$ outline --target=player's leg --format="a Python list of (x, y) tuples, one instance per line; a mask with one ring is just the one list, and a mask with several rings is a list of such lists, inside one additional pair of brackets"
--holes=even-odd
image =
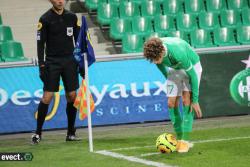
[(182, 91), (181, 82), (178, 76), (178, 70), (175, 70), (171, 68), (169, 68), (168, 71), (167, 89), (168, 105), (168, 109), (170, 118), (172, 123), (178, 140), (180, 140), (182, 135), (182, 118), (180, 112), (179, 105), (179, 101)]
[(183, 134), (182, 139), (186, 141), (189, 141), (190, 139), (190, 134), (192, 130), (193, 121), (194, 117), (194, 112), (190, 111), (191, 99), (191, 92), (189, 91), (183, 91), (183, 97), (182, 95), (183, 103)]
[(177, 139), (180, 140), (182, 136), (182, 120), (179, 108), (179, 101), (180, 97), (168, 97), (168, 108), (170, 119), (173, 125), (174, 129), (174, 130), (176, 134)]
[(75, 134), (75, 122), (76, 118), (77, 110), (73, 105), (76, 98), (76, 91), (79, 87), (79, 83), (77, 70), (77, 66), (74, 60), (70, 58), (69, 58), (65, 60), (64, 64), (64, 68), (62, 74), (62, 78), (64, 86), (66, 91), (66, 95), (67, 103), (66, 111), (68, 122), (68, 128), (67, 132), (66, 141), (73, 141), (80, 140)]
[[(190, 139), (190, 135), (192, 131), (193, 124), (194, 118), (194, 111), (190, 111), (191, 103), (191, 97), (192, 95), (190, 82), (188, 77), (186, 76), (184, 80), (183, 91), (183, 127), (183, 135), (182, 139), (185, 141), (189, 141)], [(202, 68), (200, 62), (199, 62), (193, 66), (197, 75), (198, 81), (200, 83), (201, 76), (202, 72)]]

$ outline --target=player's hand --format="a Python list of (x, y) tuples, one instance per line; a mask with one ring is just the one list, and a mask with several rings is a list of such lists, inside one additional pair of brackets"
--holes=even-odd
[(201, 118), (202, 117), (202, 113), (199, 103), (192, 103), (190, 108), (190, 112), (194, 111), (197, 117), (197, 118)]
[(39, 68), (39, 76), (42, 82), (45, 82), (45, 65), (41, 65)]

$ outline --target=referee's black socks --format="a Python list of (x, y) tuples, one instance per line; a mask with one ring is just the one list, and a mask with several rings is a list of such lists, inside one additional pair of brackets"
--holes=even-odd
[(45, 118), (48, 112), (48, 108), (49, 104), (46, 104), (41, 101), (40, 102), (38, 107), (38, 111), (37, 124), (36, 134), (41, 135), (42, 129), (43, 124), (45, 120)]
[(75, 135), (75, 128), (74, 124), (75, 126), (75, 122), (77, 111), (77, 109), (73, 106), (73, 102), (68, 102), (67, 105), (66, 110), (68, 121), (68, 130), (67, 135)]

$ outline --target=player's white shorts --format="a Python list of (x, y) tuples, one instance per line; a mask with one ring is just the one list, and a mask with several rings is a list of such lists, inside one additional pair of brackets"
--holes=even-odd
[[(182, 92), (185, 91), (191, 91), (191, 87), (189, 78), (185, 71), (186, 70), (180, 69), (182, 70), (177, 70), (169, 67), (168, 70), (167, 87), (167, 97), (171, 97), (182, 96)], [(199, 82), (198, 85), (199, 87), (202, 72), (202, 68), (200, 62), (199, 62), (194, 65), (194, 69), (197, 75), (198, 81)]]

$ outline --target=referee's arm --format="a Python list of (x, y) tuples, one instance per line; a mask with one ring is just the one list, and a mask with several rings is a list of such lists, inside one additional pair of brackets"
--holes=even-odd
[(37, 37), (37, 51), (38, 61), (39, 67), (44, 66), (45, 62), (44, 51), (45, 45), (47, 38), (47, 32), (45, 23), (41, 17), (38, 24)]

